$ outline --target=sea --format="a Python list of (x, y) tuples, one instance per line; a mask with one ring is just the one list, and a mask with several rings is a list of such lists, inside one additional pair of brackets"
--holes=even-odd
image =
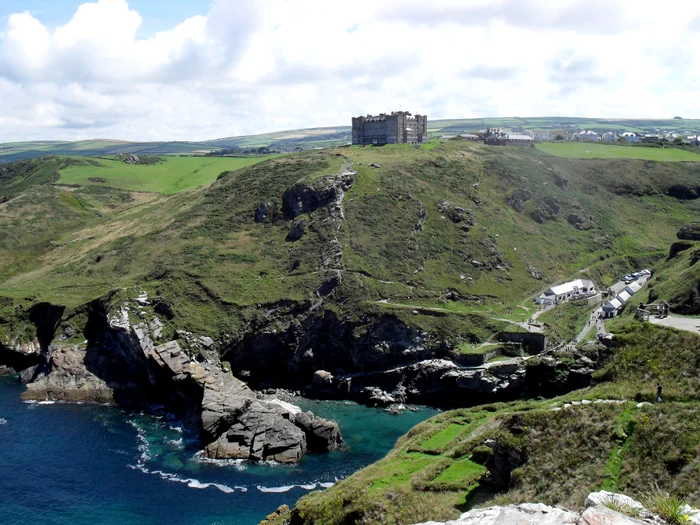
[(183, 428), (179, 422), (166, 414), (135, 412), (112, 406), (21, 401), (20, 396), (24, 388), (14, 376), (2, 376), (0, 380), (0, 522), (4, 525), (24, 524), (69, 525), (163, 524), (170, 525), (250, 525), (258, 523), (282, 504), (292, 505), (310, 491), (324, 489), (384, 456), (399, 437), (416, 424), (434, 415), (436, 411), (424, 408), (395, 415), (349, 402), (295, 400), (303, 409), (338, 422), (346, 443), (342, 449), (325, 454), (309, 454), (298, 465), (256, 464), (241, 460), (217, 461), (207, 460), (199, 456), (197, 436)]

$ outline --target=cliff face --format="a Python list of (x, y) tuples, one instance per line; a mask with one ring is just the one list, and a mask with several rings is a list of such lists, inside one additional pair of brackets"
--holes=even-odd
[(343, 443), (337, 425), (274, 398), (261, 398), (244, 383), (223, 370), (218, 364), (194, 360), (173, 340), (160, 345), (153, 342), (161, 335), (160, 324), (156, 317), (151, 322), (130, 320), (139, 310), (131, 305), (123, 304), (111, 307), (99, 300), (90, 304), (88, 321), (85, 327), (86, 343), (69, 345), (51, 344), (43, 354), (45, 362), (22, 372), (22, 379), (29, 384), (22, 398), (34, 400), (84, 401), (106, 403), (115, 402), (125, 406), (135, 406), (158, 403), (199, 430), (206, 455), (213, 458), (235, 458), (255, 460), (273, 460), (284, 463), (296, 462), (308, 451), (330, 451)]

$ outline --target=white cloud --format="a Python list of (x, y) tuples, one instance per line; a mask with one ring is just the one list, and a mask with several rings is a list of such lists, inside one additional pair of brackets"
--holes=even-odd
[(98, 0), (80, 5), (67, 24), (51, 30), (28, 12), (10, 14), (0, 31), (0, 141), (102, 137), (149, 140), (182, 139), (194, 140), (301, 127), (347, 124), (353, 114), (404, 108), (436, 118), (555, 115), (615, 117), (700, 116), (700, 103), (695, 95), (700, 81), (700, 4), (691, 0), (663, 4), (633, 0), (490, 0), (445, 0), (430, 2), (410, 0), (331, 2), (324, 0), (215, 0), (208, 15), (189, 18), (171, 29), (144, 40), (137, 37), (143, 19), (123, 0)]

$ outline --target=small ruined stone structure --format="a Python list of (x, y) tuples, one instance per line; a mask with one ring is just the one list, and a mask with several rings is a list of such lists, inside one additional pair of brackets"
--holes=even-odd
[(423, 115), (412, 116), (408, 111), (393, 112), (389, 115), (382, 113), (377, 116), (368, 115), (352, 118), (352, 145), (365, 145), (404, 144), (402, 143), (415, 144), (428, 142), (427, 125), (427, 116)]

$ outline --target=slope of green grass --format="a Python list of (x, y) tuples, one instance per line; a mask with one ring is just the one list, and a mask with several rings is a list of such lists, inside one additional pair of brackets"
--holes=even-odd
[(669, 162), (700, 162), (700, 155), (694, 152), (670, 147), (664, 148), (637, 146), (608, 145), (595, 143), (573, 142), (545, 142), (536, 144), (536, 148), (548, 154), (561, 157), (587, 159), (636, 159)]
[[(700, 487), (697, 483), (697, 473), (700, 468), (700, 383), (700, 336), (639, 324), (630, 326), (620, 340), (598, 386), (557, 399), (494, 405), (446, 412), (420, 424), (403, 436), (386, 458), (357, 472), (329, 489), (307, 495), (298, 502), (293, 512), (282, 516), (278, 522), (293, 515), (296, 524), (384, 523), (394, 524), (453, 519), (476, 504), (483, 506), (534, 501), (580, 509), (589, 492), (604, 489), (620, 491), (635, 496), (655, 485), (676, 494), (697, 507), (700, 503)], [(665, 403), (638, 405), (638, 401), (653, 397), (657, 379), (670, 389)], [(565, 407), (565, 402), (583, 399), (591, 401)], [(485, 476), (487, 471), (495, 472), (501, 478)], [(609, 402), (609, 398), (621, 398), (622, 402)]]
[[(0, 294), (75, 304), (116, 288), (139, 284), (170, 294), (192, 320), (205, 320), (226, 334), (242, 322), (230, 308), (249, 308), (284, 300), (304, 302), (327, 276), (321, 265), (329, 255), (329, 240), (337, 237), (345, 273), (336, 295), (340, 316), (382, 311), (445, 336), (454, 344), (484, 340), (502, 327), (508, 306), (516, 307), (546, 287), (546, 282), (532, 275), (535, 269), (552, 281), (576, 275), (585, 267), (590, 274), (613, 276), (632, 269), (642, 258), (666, 252), (679, 227), (697, 214), (699, 201), (681, 201), (665, 195), (670, 184), (691, 184), (696, 178), (693, 163), (648, 163), (637, 160), (587, 160), (552, 157), (532, 148), (498, 148), (451, 140), (427, 150), (405, 146), (374, 148), (355, 147), (287, 155), (244, 167), (198, 191), (183, 191), (169, 198), (132, 193), (133, 207), (114, 202), (97, 203), (90, 221), (42, 221), (43, 216), (55, 218), (55, 197), (73, 214), (87, 213), (96, 194), (85, 190), (114, 184), (131, 189), (171, 192), (205, 183), (236, 164), (237, 159), (169, 158), (157, 165), (135, 166), (104, 159), (70, 160), (81, 165), (64, 167), (59, 158), (4, 165), (15, 174), (9, 187), (26, 187), (27, 198), (0, 207), (0, 216), (17, 245), (0, 256)], [(343, 199), (344, 219), (336, 230), (329, 231), (324, 209), (297, 217), (308, 224), (308, 232), (297, 242), (284, 241), (291, 224), (280, 214), (284, 191), (298, 182), (319, 183), (349, 167), (356, 172), (355, 182)], [(60, 169), (61, 183), (90, 184), (72, 193), (79, 201), (31, 184), (50, 184)], [(548, 198), (556, 198), (561, 210), (551, 219), (538, 224), (532, 217)], [(525, 187), (532, 195), (518, 211), (506, 202), (513, 191)], [(590, 227), (578, 230), (565, 219), (570, 212), (589, 218)], [(254, 222), (255, 210), (262, 201), (269, 205), (270, 215), (261, 225)], [(466, 221), (454, 222), (450, 211), (462, 207)], [(24, 206), (37, 222), (19, 220)], [(416, 304), (425, 308), (419, 316), (411, 314)], [(21, 175), (45, 173), (35, 180)], [(459, 298), (445, 300), (448, 289)]]
[(170, 194), (191, 190), (212, 183), (222, 172), (234, 171), (243, 167), (253, 165), (270, 157), (234, 157), (164, 157), (162, 161), (151, 165), (128, 164), (118, 160), (100, 159), (91, 164), (71, 166), (61, 170), (58, 184), (75, 185), (99, 185), (134, 191), (143, 191)]

